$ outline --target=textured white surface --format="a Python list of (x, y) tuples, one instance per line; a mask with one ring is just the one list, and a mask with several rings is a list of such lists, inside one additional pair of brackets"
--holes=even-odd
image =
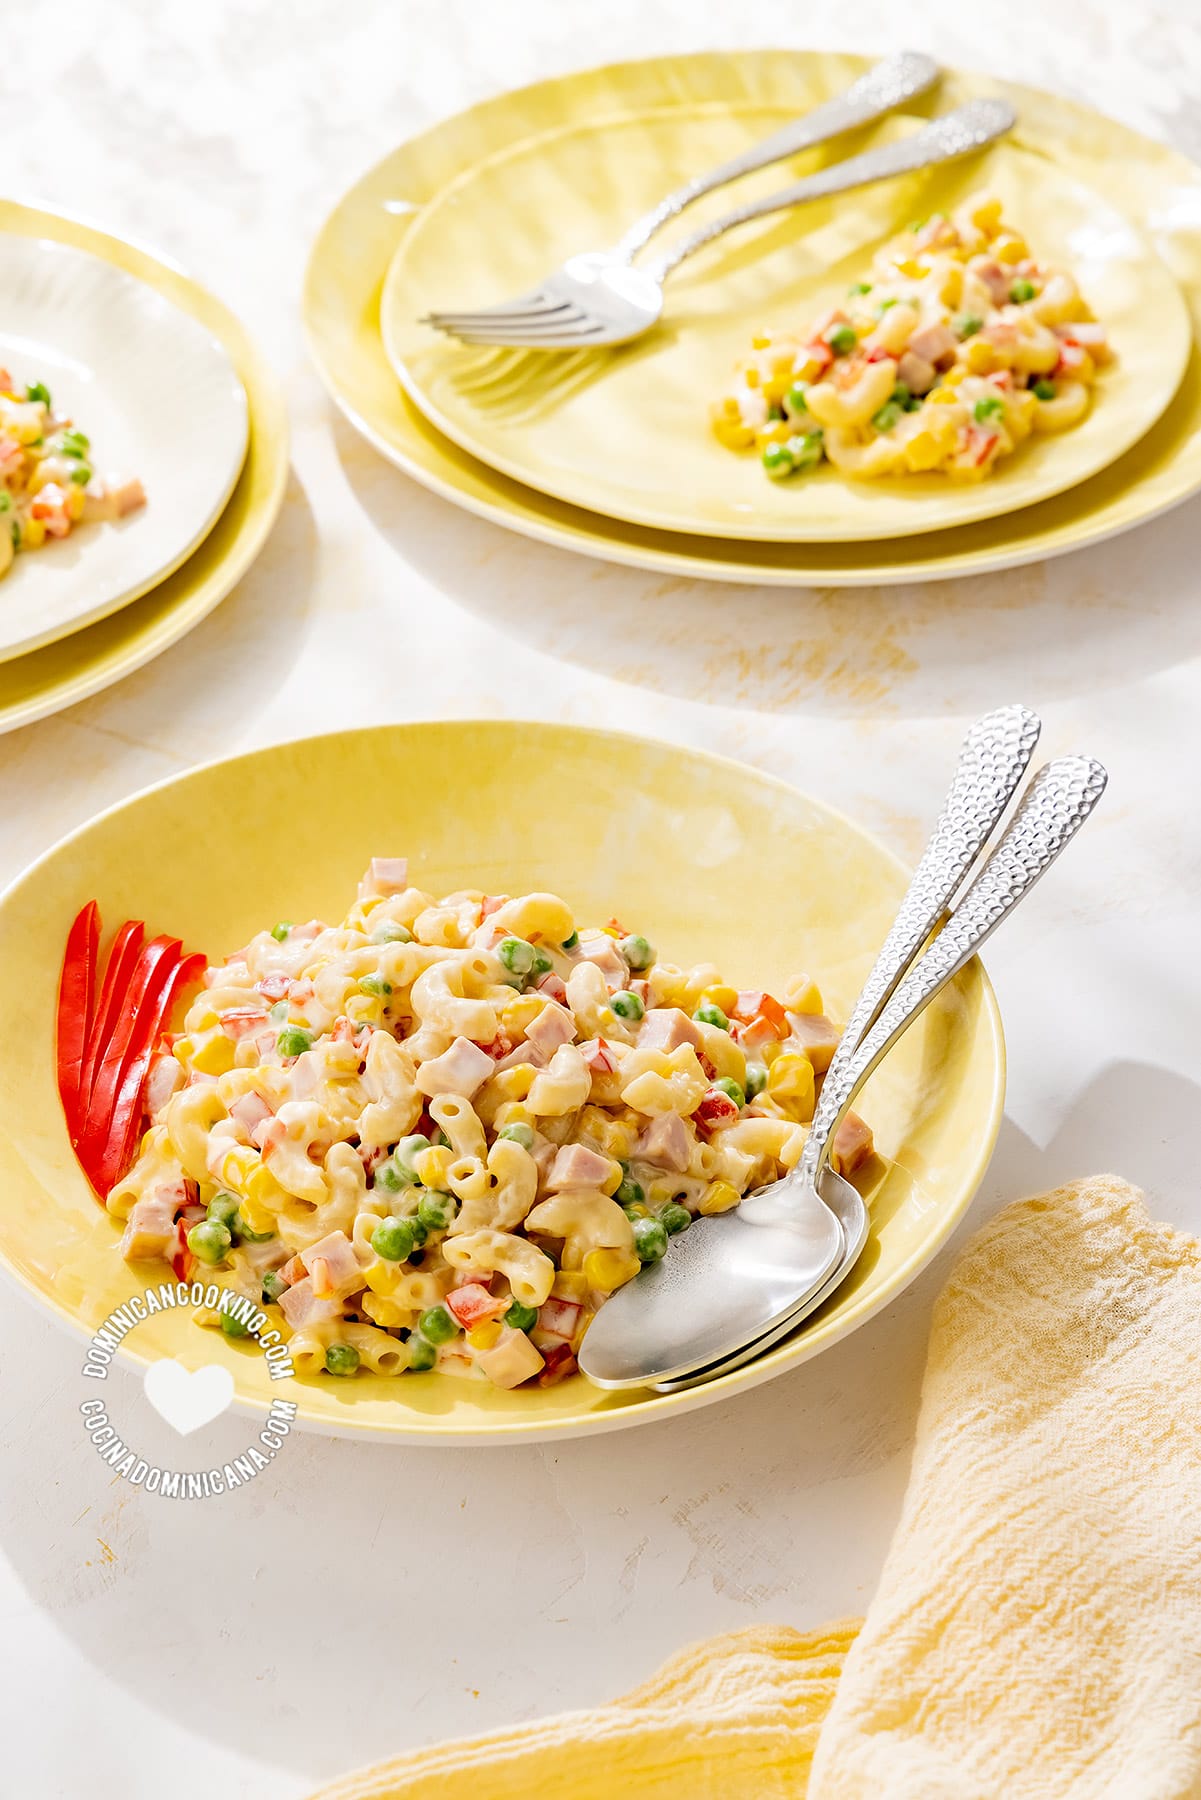
[[(336, 421), (302, 355), (296, 298), (310, 233), (341, 187), (405, 131), (498, 88), (597, 59), (747, 41), (748, 12), (737, 0), (612, 0), (601, 15), (578, 0), (281, 5), (129, 3), (120, 9), (68, 9), (69, 29), (9, 35), (8, 72), (40, 93), (39, 127), (9, 145), (8, 190), (82, 211), (179, 259), (238, 309), (290, 380), (296, 473), (282, 518), (255, 571), (194, 635), (113, 691), (0, 742), (0, 880), (98, 808), (192, 762), (311, 728), (444, 712), (538, 714), (642, 730), (746, 758), (845, 806), (907, 857), (918, 853), (967, 718), (1016, 697), (1044, 713), (1043, 753), (1087, 749), (1109, 764), (1114, 779), (1098, 816), (989, 959), (1007, 1021), (1011, 1069), (1009, 1117), (970, 1226), (1007, 1198), (1106, 1165), (1149, 1187), (1153, 1213), (1196, 1226), (1195, 1153), (1201, 844), (1193, 776), (1201, 756), (1201, 613), (1195, 589), (1199, 502), (1098, 551), (965, 584), (847, 592), (711, 588), (574, 560), (462, 515), (406, 481)], [(225, 1500), (178, 1506), (121, 1492), (80, 1437), (78, 1349), (16, 1295), (0, 1293), (0, 1604), (8, 1649), (0, 1701), (7, 1792), (42, 1797), (298, 1800), (316, 1778), (405, 1744), (608, 1696), (693, 1635), (762, 1618), (804, 1625), (861, 1609), (873, 1588), (904, 1485), (929, 1309), (942, 1263), (871, 1326), (804, 1369), (738, 1401), (629, 1438), (506, 1451), (423, 1454), (315, 1439), (290, 1446), (273, 1473)], [(1008, 0), (1003, 31), (960, 0), (919, 0), (911, 7), (761, 0), (749, 20), (756, 42), (920, 49), (1061, 89), (1200, 153), (1201, 19), (1191, 1), (1084, 0), (1072, 9)]]

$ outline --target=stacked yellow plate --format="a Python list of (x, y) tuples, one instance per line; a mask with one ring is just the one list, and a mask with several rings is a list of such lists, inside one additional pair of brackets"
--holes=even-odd
[(224, 597), (257, 555), (280, 508), (287, 474), (287, 421), (280, 387), (232, 313), (204, 289), (146, 251), (73, 219), (7, 200), (0, 205), (0, 358), (18, 392), (34, 384), (89, 437), (97, 472), (115, 468), (142, 481), (147, 503), (118, 521), (81, 526), (64, 540), (16, 554), (0, 586), (0, 731), (12, 729), (73, 703), (123, 677), (181, 637)]
[[(560, 354), (472, 349), (442, 339), (418, 321), (430, 307), (485, 304), (524, 290), (575, 250), (606, 247), (666, 192), (843, 90), (869, 65), (861, 57), (797, 52), (747, 52), (657, 59), (563, 77), (484, 103), (399, 147), (346, 194), (318, 236), (306, 280), (305, 315), (313, 356), (331, 392), (355, 425), (395, 463), (448, 499), (530, 536), (633, 566), (734, 581), (871, 585), (961, 575), (1019, 564), (1097, 541), (1157, 515), (1201, 487), (1201, 392), (1191, 323), (1201, 298), (1201, 173), (1182, 157), (1090, 111), (1032, 90), (952, 72), (912, 111), (929, 116), (983, 93), (1008, 96), (1019, 114), (1016, 132), (981, 156), (757, 222), (704, 251), (667, 283), (664, 320), (650, 335), (617, 349)], [(936, 474), (880, 483), (847, 482), (834, 471), (773, 485), (753, 458), (733, 458), (708, 431), (708, 410), (754, 330), (794, 329), (843, 294), (884, 238), (982, 188), (997, 194), (1041, 256), (1076, 271), (1117, 352), (1087, 421), (1073, 431), (1024, 446), (988, 480), (963, 486)], [(740, 183), (736, 196), (750, 198), (914, 123), (896, 117)], [(733, 204), (727, 189), (696, 208), (698, 224)]]

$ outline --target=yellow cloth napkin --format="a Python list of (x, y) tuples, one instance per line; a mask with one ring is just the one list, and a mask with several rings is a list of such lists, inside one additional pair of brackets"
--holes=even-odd
[(610, 1705), (403, 1756), (325, 1788), (316, 1800), (575, 1800), (839, 1800), (1092, 1800), (1160, 1800), (1201, 1794), (1201, 1244), (1150, 1220), (1136, 1190), (1105, 1176), (1008, 1207), (968, 1244), (935, 1309), (909, 1492), (876, 1596), (857, 1640), (851, 1624), (804, 1636), (780, 1627), (739, 1631), (683, 1652), (641, 1688)]

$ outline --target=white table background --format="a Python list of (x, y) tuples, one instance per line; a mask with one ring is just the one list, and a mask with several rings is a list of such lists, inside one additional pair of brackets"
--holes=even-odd
[[(844, 592), (714, 587), (575, 560), (455, 511), (386, 464), (337, 417), (305, 362), (297, 301), (310, 236), (341, 190), (404, 134), (496, 90), (595, 60), (750, 42), (884, 50), (905, 46), (1059, 89), (1201, 155), (1201, 11), (1194, 0), (888, 4), (782, 0), (562, 0), (321, 3), (127, 0), (62, 10), (5, 35), (6, 86), (36, 103), (12, 107), (5, 186), (161, 247), (237, 308), (288, 381), (295, 469), (281, 521), (255, 569), (209, 621), (151, 666), (93, 701), (0, 741), (0, 883), (98, 809), (196, 762), (311, 730), (445, 713), (539, 715), (646, 731), (767, 767), (846, 809), (908, 857), (918, 853), (965, 721), (985, 707), (1019, 697), (1043, 711), (1045, 752), (1089, 749), (1113, 771), (1102, 813), (989, 958), (1006, 1020), (1010, 1060), (1009, 1116), (969, 1227), (1019, 1193), (1108, 1166), (1145, 1185), (1162, 1216), (1197, 1225), (1201, 704), (1200, 501), (1098, 550), (972, 582)], [(78, 1430), (80, 1351), (19, 1297), (0, 1295), (0, 1669), (4, 1793), (46, 1797), (298, 1800), (318, 1779), (399, 1748), (610, 1696), (696, 1635), (769, 1618), (805, 1626), (861, 1611), (870, 1598), (904, 1486), (930, 1307), (946, 1256), (887, 1312), (816, 1362), (741, 1399), (650, 1430), (545, 1448), (415, 1453), (319, 1439), (294, 1440), (271, 1473), (224, 1500), (174, 1507), (110, 1477)]]

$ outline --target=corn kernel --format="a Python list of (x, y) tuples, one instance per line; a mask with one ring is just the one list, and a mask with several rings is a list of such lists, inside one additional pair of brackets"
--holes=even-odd
[(900, 273), (911, 279), (923, 279), (929, 272), (928, 268), (916, 259), (911, 257), (896, 260), (895, 266)]
[(68, 517), (75, 523), (81, 519), (85, 504), (84, 488), (73, 482), (67, 489), (65, 497), (65, 510)]
[(813, 1118), (815, 1090), (814, 1068), (808, 1058), (795, 1052), (785, 1052), (776, 1058), (768, 1069), (767, 1090), (771, 1098), (794, 1120), (803, 1124)]
[(466, 1335), (467, 1342), (473, 1349), (484, 1351), (494, 1348), (502, 1333), (502, 1326), (497, 1321), (489, 1321), (480, 1324), (469, 1330)]
[(799, 976), (787, 984), (781, 997), (782, 1003), (787, 1011), (803, 1014), (820, 1014), (824, 1011), (822, 996), (816, 983), (807, 976)]
[(761, 451), (769, 444), (786, 442), (795, 433), (796, 427), (787, 420), (776, 420), (760, 428), (755, 433), (754, 440), (755, 448)]
[(509, 1036), (524, 1036), (529, 1027), (544, 1009), (546, 1004), (544, 997), (521, 995), (505, 1005), (501, 1012), (501, 1022)]
[(729, 1182), (719, 1180), (711, 1183), (702, 1195), (698, 1203), (698, 1211), (705, 1216), (712, 1216), (723, 1213), (738, 1205), (741, 1199), (739, 1191)]
[(453, 1152), (445, 1147), (439, 1146), (422, 1151), (412, 1159), (412, 1168), (423, 1187), (445, 1191), (447, 1187), (450, 1168), (455, 1159)]
[(638, 1257), (632, 1253), (613, 1249), (598, 1249), (589, 1253), (584, 1259), (583, 1272), (590, 1286), (608, 1294), (632, 1278), (639, 1271), (640, 1263)]
[(924, 472), (936, 469), (942, 461), (945, 453), (935, 434), (928, 430), (922, 430), (915, 433), (905, 445), (904, 454), (907, 468), (912, 472)]
[(1002, 214), (1002, 203), (994, 198), (985, 198), (969, 206), (968, 217), (971, 223), (988, 235), (995, 233), (1001, 224)]
[(998, 237), (992, 246), (992, 253), (999, 262), (1012, 265), (1025, 260), (1030, 254), (1025, 240), (1017, 233), (1005, 233)]
[(701, 996), (702, 1000), (717, 1006), (728, 1015), (732, 1013), (738, 999), (738, 990), (727, 984), (718, 983), (706, 987)]
[(954, 391), (954, 386), (943, 385), (933, 391), (928, 397), (927, 404), (945, 405), (957, 403), (958, 397)]
[(200, 1036), (194, 1036), (188, 1041), (190, 1045), (189, 1060), (191, 1068), (201, 1073), (213, 1075), (225, 1074), (234, 1068), (235, 1043), (218, 1028)]
[(44, 520), (28, 517), (23, 522), (21, 528), (22, 546), (26, 548), (35, 548), (42, 547), (45, 541), (46, 533)]
[(270, 1170), (260, 1163), (247, 1176), (244, 1186), (244, 1204), (241, 1210), (251, 1230), (260, 1231), (270, 1229), (274, 1226), (275, 1215), (270, 1203), (282, 1204), (286, 1197), (285, 1191)]
[(416, 1322), (417, 1315), (411, 1308), (404, 1306), (392, 1297), (378, 1293), (368, 1293), (362, 1299), (362, 1310), (381, 1328), (411, 1328)]
[(557, 1273), (552, 1284), (552, 1294), (556, 1297), (582, 1304), (586, 1299), (590, 1284), (587, 1277), (582, 1270), (562, 1270)]
[(963, 359), (970, 371), (979, 374), (987, 374), (995, 372), (1003, 366), (1003, 360), (992, 343), (980, 337), (974, 337), (965, 344), (962, 353)]
[(221, 1158), (217, 1171), (218, 1179), (227, 1187), (244, 1196), (246, 1186), (251, 1176), (261, 1165), (258, 1152), (245, 1147), (235, 1146)]

